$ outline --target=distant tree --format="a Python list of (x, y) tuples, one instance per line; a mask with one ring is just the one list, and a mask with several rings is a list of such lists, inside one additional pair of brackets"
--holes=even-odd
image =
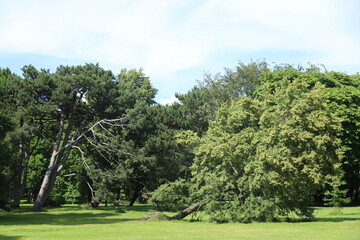
[(220, 73), (213, 75), (209, 74), (205, 74), (204, 80), (199, 82), (199, 86), (205, 93), (206, 99), (208, 103), (215, 110), (219, 108), (222, 104), (237, 98), (245, 96), (250, 97), (254, 97), (254, 92), (257, 87), (261, 85), (261, 76), (262, 74), (270, 71), (269, 67), (266, 61), (260, 61), (252, 62), (246, 64), (241, 62), (234, 68), (236, 69), (225, 68), (225, 73), (220, 75)]
[(179, 126), (183, 129), (191, 130), (201, 135), (202, 135), (207, 131), (208, 127), (209, 121), (214, 119), (215, 110), (208, 101), (208, 92), (203, 88), (195, 87), (184, 94), (175, 94), (180, 103), (174, 103), (171, 107), (179, 112), (178, 119), (181, 119), (181, 122), (179, 122)]

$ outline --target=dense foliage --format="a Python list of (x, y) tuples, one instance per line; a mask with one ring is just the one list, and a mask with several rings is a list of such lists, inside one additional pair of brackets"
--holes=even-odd
[(271, 67), (264, 61), (246, 64), (241, 63), (234, 69), (225, 69), (225, 74), (205, 75), (204, 80), (185, 94), (176, 94), (179, 103), (163, 106), (155, 102), (156, 90), (142, 70), (121, 70), (117, 75), (94, 64), (78, 66), (59, 66), (54, 73), (43, 69), (39, 70), (30, 65), (23, 67), (23, 77), (15, 75), (8, 69), (0, 69), (0, 208), (19, 207), (21, 199), (34, 203), (34, 208), (38, 209), (48, 204), (55, 205), (70, 203), (99, 202), (116, 204), (127, 202), (130, 206), (137, 200), (146, 201), (151, 193), (154, 206), (161, 210), (177, 210), (188, 204), (198, 203), (217, 221), (272, 221), (291, 212), (311, 219), (314, 196), (319, 196), (318, 203), (326, 196), (333, 206), (346, 202), (343, 197), (351, 198), (354, 203), (358, 200), (360, 178), (359, 141), (360, 111), (360, 76), (334, 72), (325, 72), (313, 65), (308, 69), (296, 69), (287, 65)]
[(340, 128), (340, 121), (327, 111), (326, 103), (320, 93), (322, 88), (317, 85), (308, 92), (308, 85), (301, 81), (296, 81), (289, 83), (285, 80), (274, 92), (263, 93), (259, 100), (245, 97), (223, 106), (217, 113), (217, 118), (211, 125), (206, 135), (200, 139), (200, 145), (195, 151), (196, 157), (192, 167), (194, 184), (196, 184), (195, 198), (202, 202), (207, 204), (207, 208), (212, 214), (213, 219), (219, 221), (270, 221), (275, 219), (280, 215), (287, 215), (290, 211), (302, 216), (311, 217), (310, 207), (313, 193), (325, 184), (332, 184), (340, 181), (340, 163), (341, 157), (340, 140), (336, 138), (336, 133)]

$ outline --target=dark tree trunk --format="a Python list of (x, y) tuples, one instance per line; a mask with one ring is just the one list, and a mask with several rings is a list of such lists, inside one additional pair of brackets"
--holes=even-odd
[(357, 187), (355, 187), (350, 196), (353, 202), (357, 202), (359, 200), (359, 196), (360, 188), (358, 185)]
[(133, 206), (136, 201), (139, 197), (141, 193), (142, 189), (143, 191), (143, 186), (138, 185), (135, 189), (134, 193), (130, 201), (129, 206)]
[(139, 195), (138, 193), (134, 193), (130, 201), (129, 206), (133, 206), (137, 199)]
[(13, 196), (13, 202), (11, 205), (11, 207), (16, 208), (18, 208), (20, 203), (21, 196), (19, 195), (21, 194), (20, 191), (22, 180), (23, 167), (24, 155), (24, 146), (23, 139), (21, 139), (19, 144), (18, 159), (18, 166), (16, 172), (15, 184)]
[(195, 204), (185, 209), (181, 212), (169, 218), (172, 220), (180, 220), (184, 218), (190, 214), (199, 210), (203, 205), (197, 204)]
[(17, 176), (15, 185), (15, 189), (13, 197), (13, 201), (11, 205), (12, 208), (19, 208), (21, 199), (26, 189), (27, 180), (28, 168), (28, 162), (31, 154), (30, 151), (30, 140), (26, 140), (22, 139), (19, 145), (19, 163), (17, 171)]
[(94, 199), (93, 199), (89, 202), (89, 206), (93, 208), (97, 208), (100, 204), (100, 202)]

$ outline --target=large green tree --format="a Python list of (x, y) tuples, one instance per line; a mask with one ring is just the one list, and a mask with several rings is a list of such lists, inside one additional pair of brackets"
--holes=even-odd
[(339, 137), (341, 138), (343, 151), (345, 152), (342, 166), (344, 173), (345, 189), (348, 189), (348, 194), (354, 202), (359, 200), (360, 182), (360, 75), (348, 75), (343, 73), (331, 72), (326, 74), (323, 80), (327, 87), (324, 89), (326, 97), (330, 102), (329, 105), (331, 111), (339, 116), (342, 120), (342, 129), (339, 133)]
[(205, 208), (209, 211), (211, 218), (217, 221), (271, 221), (282, 215), (287, 215), (293, 212), (301, 216), (312, 218), (310, 206), (313, 194), (324, 185), (339, 185), (341, 174), (341, 159), (340, 140), (335, 136), (340, 129), (340, 120), (328, 111), (328, 107), (322, 93), (324, 87), (317, 84), (312, 88), (305, 82), (299, 79), (292, 82), (284, 78), (275, 89), (270, 88), (265, 84), (262, 92), (257, 99), (245, 97), (241, 98), (221, 107), (217, 113), (216, 120), (212, 122), (206, 135), (199, 140), (199, 144), (195, 151), (196, 157), (192, 166), (193, 178), (193, 199), (202, 204), (206, 204)]
[(7, 209), (8, 201), (9, 187), (8, 174), (7, 172), (11, 163), (11, 151), (9, 146), (5, 140), (4, 142), (4, 138), (5, 138), (8, 131), (10, 131), (13, 126), (9, 116), (8, 116), (0, 111), (0, 146), (1, 150), (0, 155), (0, 209)]
[[(112, 100), (112, 105), (108, 108), (121, 117), (123, 124), (127, 126), (123, 128), (116, 128), (109, 123), (108, 128), (98, 129), (103, 132), (90, 139), (90, 144), (82, 144), (81, 149), (84, 153), (84, 160), (91, 187), (93, 192), (93, 197), (97, 200), (112, 200), (122, 195), (126, 195), (127, 199), (131, 200), (130, 205), (134, 202), (144, 188), (149, 188), (151, 181), (150, 169), (156, 169), (157, 164), (154, 155), (155, 150), (148, 146), (148, 141), (157, 131), (157, 127), (158, 121), (152, 120), (157, 117), (152, 113), (152, 108), (155, 103), (154, 98), (157, 91), (151, 84), (150, 79), (140, 70), (127, 70), (123, 69), (114, 79), (114, 86), (115, 94)], [(106, 134), (108, 139), (103, 138)]]
[(12, 79), (17, 77), (8, 69), (0, 69), (0, 95), (2, 99), (0, 102), (0, 158), (0, 208), (6, 209), (8, 207), (8, 203), (10, 190), (9, 185), (10, 185), (9, 176), (9, 171), (10, 167), (13, 163), (13, 152), (10, 145), (11, 145), (9, 141), (5, 139), (10, 131), (14, 128), (14, 124), (11, 117), (11, 109), (8, 107), (12, 105), (11, 104), (9, 93), (9, 91)]
[(338, 136), (341, 140), (341, 145), (344, 152), (344, 157), (342, 163), (342, 167), (344, 171), (344, 175), (345, 185), (341, 187), (348, 190), (348, 194), (353, 201), (357, 201), (359, 196), (360, 180), (360, 133), (359, 129), (360, 123), (360, 79), (359, 74), (351, 75), (343, 73), (322, 71), (318, 66), (311, 66), (307, 69), (296, 69), (291, 66), (278, 66), (276, 71), (265, 73), (261, 79), (262, 84), (266, 84), (270, 89), (274, 90), (281, 82), (286, 77), (290, 82), (300, 78), (307, 82), (310, 87), (319, 82), (325, 86), (323, 89), (323, 95), (328, 102), (329, 110), (342, 119), (341, 124), (342, 128), (337, 132)]
[(116, 96), (116, 87), (113, 74), (109, 71), (104, 70), (97, 65), (89, 64), (82, 66), (60, 66), (54, 74), (46, 73), (39, 74), (35, 79), (43, 87), (36, 97), (36, 103), (38, 106), (38, 112), (37, 116), (44, 116), (40, 119), (34, 116), (34, 125), (38, 129), (43, 125), (45, 120), (53, 124), (56, 134), (50, 136), (43, 136), (52, 146), (52, 151), (44, 177), (38, 194), (34, 204), (34, 209), (41, 209), (52, 190), (58, 173), (66, 166), (71, 149), (78, 143), (86, 139), (86, 134), (93, 134), (94, 125), (99, 125), (103, 119), (107, 117), (111, 118), (118, 115), (112, 103)]
[[(19, 207), (20, 201), (26, 189), (28, 177), (28, 171), (29, 161), (33, 151), (37, 148), (37, 144), (40, 139), (39, 135), (50, 128), (42, 123), (45, 117), (45, 114), (41, 114), (42, 110), (42, 102), (44, 102), (43, 98), (49, 90), (48, 84), (44, 84), (44, 79), (48, 79), (49, 72), (45, 70), (37, 70), (32, 66), (30, 65), (23, 68), (23, 78), (13, 78), (11, 82), (10, 93), (12, 116), (13, 120), (16, 124), (16, 127), (12, 133), (11, 136), (13, 148), (17, 150), (17, 161), (12, 170), (13, 178), (12, 207)], [(35, 122), (39, 122), (38, 126), (35, 128)]]

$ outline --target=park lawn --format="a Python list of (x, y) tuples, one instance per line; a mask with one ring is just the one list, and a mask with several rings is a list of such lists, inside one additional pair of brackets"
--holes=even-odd
[(243, 224), (237, 223), (217, 224), (204, 221), (203, 222), (175, 221), (147, 222), (136, 220), (154, 211), (149, 205), (143, 205), (127, 208), (125, 212), (118, 211), (113, 208), (84, 209), (71, 204), (60, 208), (48, 209), (42, 212), (29, 212), (26, 207), (9, 213), (0, 212), (0, 239), (8, 240), (33, 239), (74, 239), (78, 240), (85, 239), (183, 239), (189, 240), (194, 239), (289, 239), (337, 239), (360, 240), (360, 207), (347, 207), (342, 209), (341, 213), (334, 214), (333, 208), (316, 208), (317, 221), (311, 222), (297, 222), (259, 223)]

